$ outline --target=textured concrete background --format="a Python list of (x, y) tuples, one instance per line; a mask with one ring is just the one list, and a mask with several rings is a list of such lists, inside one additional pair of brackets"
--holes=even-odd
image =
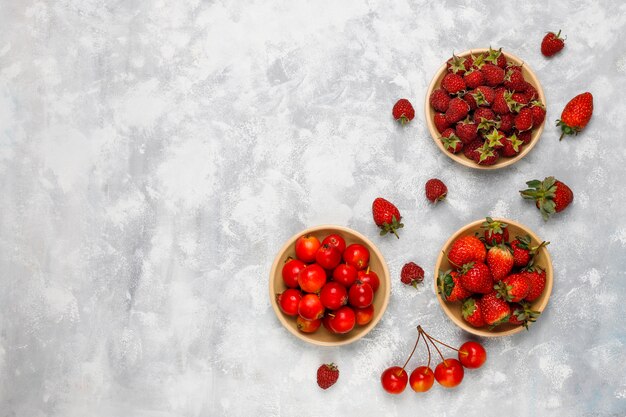
[[(0, 11), (0, 414), (4, 416), (327, 416), (459, 415), (466, 409), (483, 415), (626, 416), (625, 313), (623, 298), (626, 290), (625, 152), (626, 6), (620, 1), (431, 2), (335, 1), (300, 2), (102, 1), (4, 1)], [(431, 289), (432, 269), (440, 245), (460, 226), (489, 214), (517, 219), (549, 241), (556, 273), (554, 290), (548, 309), (529, 333), (485, 342), (490, 357), (484, 369), (469, 373), (460, 388), (448, 392), (437, 386), (426, 394), (385, 395), (378, 382), (382, 369), (402, 362), (414, 341), (417, 323), (456, 345), (468, 337), (445, 318)], [(392, 299), (383, 320), (367, 338), (341, 349), (315, 348), (299, 341), (280, 326), (267, 299), (268, 272), (276, 251), (291, 234), (320, 222), (352, 226), (375, 241), (388, 260), (393, 277)], [(548, 99), (547, 127), (539, 143), (524, 160), (503, 171), (486, 173), (460, 167), (439, 152), (426, 131), (422, 103), (431, 76), (452, 51), (497, 45), (525, 59), (539, 76)], [(571, 208), (544, 224), (537, 210), (517, 194), (527, 180), (553, 174), (571, 186), (576, 196)], [(587, 90), (595, 95), (595, 117), (582, 135), (559, 143), (554, 121), (570, 97)], [(396, 202), (405, 217), (400, 240), (379, 237), (370, 216), (371, 201), (379, 195)], [(548, 61), (539, 54), (539, 43), (545, 32), (561, 28), (568, 37), (565, 52)], [(428, 284), (418, 291), (399, 285), (399, 269), (410, 259), (426, 268)], [(434, 175), (443, 178), (451, 191), (447, 202), (434, 208), (425, 203), (422, 184)], [(315, 386), (315, 371), (321, 362), (335, 361), (341, 368), (340, 382), (324, 393)], [(400, 96), (411, 99), (417, 110), (416, 120), (404, 129), (390, 119), (391, 106)]]

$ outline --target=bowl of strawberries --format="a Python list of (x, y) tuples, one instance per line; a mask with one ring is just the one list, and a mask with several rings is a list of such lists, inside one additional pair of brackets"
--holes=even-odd
[(366, 335), (378, 323), (387, 307), (390, 295), (390, 279), (388, 267), (382, 255), (372, 242), (363, 235), (344, 226), (323, 225), (306, 229), (291, 237), (279, 251), (271, 268), (269, 286), (271, 304), (279, 320), (286, 329), (299, 338), (313, 344), (325, 346), (336, 346), (351, 343)]
[(549, 242), (542, 241), (527, 227), (512, 220), (486, 217), (465, 226), (452, 235), (444, 245), (436, 263), (434, 284), (439, 302), (447, 316), (457, 325), (466, 331), (479, 336), (491, 337), (511, 335), (529, 328), (538, 318), (547, 305), (553, 286), (553, 272), (550, 255), (546, 247)]
[(519, 58), (509, 53), (489, 48), (470, 50), (454, 56), (443, 64), (434, 77), (427, 92), (425, 105), (426, 119), (431, 136), (442, 152), (460, 164), (476, 169), (496, 169), (508, 166), (522, 158), (534, 147), (543, 131), (546, 113), (543, 89), (531, 68)]

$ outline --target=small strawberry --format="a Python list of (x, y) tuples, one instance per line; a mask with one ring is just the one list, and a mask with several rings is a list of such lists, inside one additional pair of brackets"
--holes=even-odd
[(464, 78), (465, 83), (467, 87), (473, 89), (483, 84), (484, 82), (484, 77), (483, 73), (479, 70), (475, 69), (471, 69), (471, 70), (465, 73)]
[(479, 139), (478, 139), (464, 146), (463, 153), (467, 158), (476, 161), (477, 163), (480, 156), (480, 155), (477, 150), (483, 145), (483, 142)]
[(487, 254), (487, 264), (491, 272), (494, 281), (499, 281), (506, 277), (512, 270), (514, 263), (514, 259), (510, 249), (505, 245), (500, 244), (490, 248)]
[(419, 283), (423, 282), (424, 278), (424, 270), (419, 266), (413, 262), (409, 262), (404, 265), (401, 271), (401, 282), (407, 285), (411, 285), (416, 288)]
[(509, 235), (508, 228), (508, 224), (500, 221), (495, 221), (490, 217), (486, 217), (486, 221), (481, 224), (481, 227), (484, 231), (484, 236), (485, 242), (489, 245), (497, 245), (505, 243), (508, 243)]
[(449, 152), (454, 154), (460, 152), (463, 147), (463, 143), (460, 139), (456, 134), (455, 130), (451, 128), (447, 128), (442, 134), (440, 139), (445, 149)]
[(469, 111), (469, 105), (459, 97), (451, 99), (448, 108), (445, 113), (446, 121), (451, 124), (459, 121), (465, 118)]
[(529, 102), (528, 98), (525, 93), (515, 92), (511, 95), (511, 100), (519, 106), (520, 108), (528, 104)]
[(524, 92), (528, 100), (528, 102), (531, 102), (539, 99), (539, 95), (537, 90), (532, 84), (528, 83), (526, 83), (526, 88)]
[(476, 149), (479, 154), (478, 163), (480, 165), (493, 165), (499, 160), (500, 154), (498, 150), (494, 148), (490, 147), (488, 141), (486, 141), (480, 148)]
[(494, 113), (491, 109), (487, 108), (479, 108), (474, 112), (473, 117), (474, 122), (479, 123), (484, 119), (490, 121), (496, 121), (496, 117)]
[(376, 224), (381, 229), (380, 234), (382, 236), (390, 232), (394, 234), (398, 238), (397, 230), (403, 227), (400, 213), (396, 206), (390, 202), (382, 198), (376, 198), (372, 205), (373, 218)]
[(533, 266), (530, 271), (522, 273), (528, 278), (529, 282), (530, 289), (524, 300), (531, 302), (535, 300), (540, 297), (544, 290), (546, 283), (546, 274), (545, 270), (539, 267)]
[(510, 304), (511, 312), (508, 323), (515, 325), (522, 325), (528, 330), (529, 324), (535, 322), (537, 317), (540, 315), (540, 312), (532, 310), (529, 304), (524, 302), (519, 303)]
[(499, 120), (500, 122), (500, 130), (508, 134), (512, 132), (514, 127), (514, 120), (515, 116), (513, 114), (509, 113), (501, 115)]
[(544, 37), (541, 44), (541, 52), (544, 56), (549, 57), (553, 56), (564, 48), (564, 39), (560, 37), (561, 32), (560, 30), (556, 35), (552, 32), (548, 32)]
[(492, 292), (483, 296), (480, 301), (480, 306), (486, 325), (495, 326), (507, 322), (511, 313), (510, 308), (506, 301), (498, 297), (496, 292)]
[(495, 96), (495, 90), (488, 86), (481, 85), (475, 88), (474, 92), (472, 95), (476, 101), (478, 106), (489, 107), (493, 103)]
[(425, 190), (426, 198), (431, 202), (436, 204), (436, 203), (445, 199), (448, 191), (446, 185), (439, 179), (434, 178), (428, 180), (425, 185)]
[(496, 284), (495, 288), (499, 296), (509, 302), (518, 302), (526, 297), (530, 289), (530, 283), (526, 274), (521, 273), (519, 274), (513, 274), (506, 277)]
[(470, 91), (462, 96), (463, 100), (469, 105), (470, 111), (475, 110), (478, 106), (478, 105), (474, 96), (475, 90), (470, 90)]
[(521, 132), (517, 131), (513, 133), (515, 133), (518, 139), (520, 139), (525, 145), (531, 142), (532, 138), (532, 133), (531, 131), (527, 131)]
[(456, 133), (459, 138), (464, 144), (468, 144), (477, 138), (478, 132), (478, 125), (472, 121), (468, 116), (467, 118), (462, 121), (458, 122), (456, 126)]
[(324, 364), (319, 367), (317, 371), (317, 383), (319, 387), (325, 390), (327, 389), (336, 383), (339, 377), (339, 372), (338, 367), (333, 363), (328, 364)]
[(466, 85), (463, 77), (457, 74), (453, 73), (449, 73), (444, 76), (440, 86), (450, 94), (455, 94), (466, 89)]
[(486, 85), (493, 87), (503, 83), (504, 79), (505, 73), (504, 69), (503, 69), (498, 66), (491, 64), (485, 64), (481, 69), (484, 75)]
[(471, 262), (464, 264), (460, 272), (460, 283), (466, 290), (472, 293), (479, 293), (486, 294), (492, 292), (493, 288), (493, 280), (491, 272), (488, 266), (481, 262)]
[(470, 296), (471, 294), (461, 284), (458, 272), (454, 271), (448, 271), (444, 272), (440, 271), (437, 280), (438, 291), (443, 299), (450, 302), (461, 301)]
[(430, 96), (429, 101), (431, 105), (436, 111), (441, 112), (445, 112), (448, 108), (451, 98), (446, 91), (440, 88), (433, 91)]
[(453, 57), (448, 60), (446, 64), (448, 72), (456, 74), (463, 75), (465, 71), (469, 70), (473, 62), (463, 57), (459, 57), (453, 54)]
[(485, 321), (482, 313), (480, 299), (474, 296), (466, 299), (463, 303), (462, 308), (462, 315), (465, 320), (471, 325), (478, 328), (486, 325)]
[(413, 107), (410, 102), (406, 99), (399, 99), (395, 104), (392, 110), (392, 114), (395, 120), (400, 122), (403, 125), (411, 121), (415, 117), (415, 112)]
[(533, 127), (533, 123), (532, 112), (529, 108), (523, 108), (515, 118), (514, 124), (516, 129), (520, 131), (524, 131), (529, 130)]
[(476, 237), (471, 235), (467, 235), (458, 238), (453, 242), (447, 255), (448, 259), (454, 266), (459, 267), (470, 262), (477, 262), (482, 263), (485, 261), (487, 252), (482, 241)]
[(501, 151), (503, 156), (510, 157), (515, 156), (519, 154), (524, 144), (521, 140), (518, 139), (514, 132), (513, 134), (505, 138), (504, 142), (504, 146)]
[(529, 107), (532, 113), (532, 123), (534, 127), (540, 126), (543, 122), (545, 118), (546, 112), (545, 107), (540, 101), (534, 100), (536, 101), (531, 102)]
[[(520, 99), (520, 93), (515, 93), (511, 91), (506, 90), (504, 94), (504, 98), (508, 108), (510, 112), (518, 114), (522, 108), (523, 108), (525, 104), (521, 102), (514, 99), (514, 95), (517, 94), (516, 98)], [(525, 95), (522, 101), (526, 99)]]
[(504, 86), (509, 90), (521, 92), (525, 91), (527, 82), (526, 82), (521, 71), (513, 70), (508, 70), (505, 75), (504, 82)]
[(485, 60), (486, 62), (490, 62), (495, 65), (496, 65), (501, 68), (505, 68), (507, 66), (507, 62), (506, 57), (502, 52), (502, 48), (495, 50), (490, 47), (486, 57)]
[(504, 142), (506, 135), (501, 131), (500, 131), (494, 127), (489, 133), (484, 136), (487, 146), (494, 149), (500, 149), (504, 147)]
[(510, 109), (509, 104), (506, 98), (506, 90), (502, 89), (495, 90), (496, 91), (492, 107), (492, 109), (496, 114), (503, 115), (510, 114), (511, 110)]
[(533, 180), (526, 183), (529, 189), (519, 191), (523, 198), (528, 199), (535, 200), (537, 207), (540, 211), (545, 221), (553, 214), (563, 211), (573, 200), (574, 196), (572, 190), (566, 185), (553, 177), (546, 177), (543, 181)]
[(446, 121), (444, 113), (435, 113), (434, 118), (434, 123), (437, 130), (441, 133), (451, 126), (449, 125), (447, 121)]
[(517, 236), (516, 239), (511, 242), (511, 247), (513, 251), (514, 262), (514, 266), (518, 268), (527, 266), (530, 261), (531, 257), (531, 241), (530, 236), (527, 235), (523, 236)]
[(559, 140), (561, 140), (566, 135), (577, 135), (588, 123), (592, 117), (593, 109), (593, 97), (591, 93), (585, 91), (585, 93), (578, 95), (568, 102), (561, 115), (561, 119), (557, 121), (557, 126), (561, 127), (562, 133)]

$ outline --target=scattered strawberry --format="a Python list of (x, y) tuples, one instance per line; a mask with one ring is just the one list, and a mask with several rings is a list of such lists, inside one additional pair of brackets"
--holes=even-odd
[(483, 317), (486, 323), (491, 326), (495, 326), (507, 322), (511, 313), (510, 308), (506, 301), (501, 298), (499, 298), (496, 292), (491, 292), (483, 296), (479, 302)]
[(524, 272), (524, 275), (528, 278), (529, 282), (530, 289), (528, 293), (525, 298), (525, 300), (531, 302), (535, 300), (541, 296), (545, 287), (546, 283), (546, 271), (539, 267), (532, 267), (530, 271)]
[(561, 127), (562, 131), (560, 138), (560, 141), (566, 135), (577, 135), (588, 123), (592, 116), (593, 110), (593, 97), (591, 93), (585, 91), (585, 93), (578, 95), (568, 102), (561, 115), (561, 119), (557, 121), (557, 126)]
[(439, 179), (434, 178), (428, 180), (425, 185), (425, 189), (426, 197), (429, 201), (436, 204), (436, 203), (445, 199), (448, 191), (446, 185)]
[(556, 34), (552, 32), (548, 32), (544, 37), (541, 44), (541, 52), (544, 56), (549, 57), (553, 56), (564, 48), (564, 39), (560, 38), (561, 30)]
[(521, 273), (519, 274), (513, 274), (501, 280), (495, 287), (499, 296), (509, 302), (519, 302), (525, 298), (530, 290), (530, 282), (526, 274)]
[(448, 95), (446, 91), (440, 88), (433, 91), (430, 96), (429, 101), (431, 105), (436, 111), (445, 113), (448, 108), (449, 104), (451, 100), (450, 96)]
[(407, 285), (411, 285), (416, 288), (419, 283), (423, 282), (424, 276), (424, 272), (422, 268), (413, 262), (409, 262), (402, 267), (401, 274), (401, 282)]
[(462, 266), (460, 274), (460, 281), (462, 286), (468, 291), (472, 293), (479, 293), (486, 294), (492, 292), (493, 288), (493, 280), (491, 272), (488, 266), (481, 262), (470, 262)]
[(546, 116), (545, 106), (541, 102), (537, 101), (533, 101), (530, 105), (530, 109), (532, 113), (532, 125), (536, 127), (542, 124)]
[(486, 221), (481, 224), (481, 227), (484, 231), (484, 236), (485, 240), (488, 245), (495, 245), (499, 244), (508, 243), (509, 235), (508, 228), (508, 224), (498, 221), (493, 220), (491, 217), (486, 217)]
[(444, 76), (440, 86), (450, 94), (455, 94), (461, 91), (465, 90), (466, 86), (464, 78), (457, 74), (453, 73), (449, 73)]
[(390, 202), (382, 198), (376, 198), (373, 203), (372, 208), (373, 217), (376, 224), (381, 229), (380, 234), (382, 236), (390, 232), (394, 234), (398, 238), (397, 230), (403, 227), (400, 213), (396, 206)]
[(469, 105), (462, 99), (457, 97), (450, 100), (449, 106), (445, 113), (445, 117), (447, 122), (451, 124), (459, 121), (465, 118), (469, 111)]
[(473, 89), (483, 84), (484, 82), (484, 76), (481, 70), (473, 69), (465, 73), (464, 78), (465, 83), (467, 87)]
[(317, 371), (317, 383), (319, 387), (325, 390), (327, 389), (336, 383), (339, 377), (339, 372), (338, 367), (333, 363), (328, 364), (324, 364), (319, 367)]
[(528, 330), (529, 323), (535, 322), (537, 317), (540, 315), (540, 312), (532, 310), (529, 304), (524, 302), (516, 303), (510, 305), (511, 310), (511, 314), (509, 318), (509, 323), (515, 325), (522, 325)]
[(543, 181), (533, 180), (526, 183), (529, 188), (520, 192), (523, 198), (534, 200), (545, 221), (553, 214), (563, 211), (573, 200), (574, 196), (572, 191), (568, 186), (552, 177), (546, 177)]
[(533, 126), (532, 111), (528, 108), (523, 108), (515, 118), (514, 122), (516, 130), (523, 131), (530, 130)]
[(394, 119), (404, 125), (412, 120), (415, 116), (415, 112), (413, 107), (410, 102), (406, 99), (399, 99), (393, 107), (392, 112)]
[(449, 261), (456, 267), (461, 267), (470, 262), (477, 262), (482, 263), (485, 261), (487, 252), (482, 241), (474, 236), (468, 235), (460, 237), (453, 242), (447, 256)]
[(454, 154), (460, 152), (463, 147), (463, 143), (460, 139), (456, 134), (454, 129), (448, 127), (442, 134), (440, 139), (445, 149), (449, 152)]
[(443, 133), (446, 129), (450, 127), (450, 124), (446, 121), (445, 114), (443, 113), (435, 113), (434, 120), (435, 127), (436, 127), (439, 132), (439, 133)]
[(460, 278), (458, 272), (454, 271), (448, 271), (444, 272), (440, 271), (437, 280), (438, 291), (444, 300), (451, 302), (461, 301), (470, 296), (472, 294), (464, 288), (460, 282)]
[(458, 122), (456, 126), (456, 134), (461, 141), (465, 144), (469, 143), (473, 141), (477, 138), (478, 132), (478, 125), (474, 122), (468, 117), (462, 121)]
[(470, 297), (465, 300), (462, 306), (462, 315), (465, 320), (471, 325), (478, 328), (485, 326), (485, 321), (482, 313), (480, 299), (476, 297)]
[(510, 249), (506, 245), (500, 244), (490, 248), (487, 254), (487, 264), (491, 272), (494, 281), (499, 281), (506, 277), (511, 271), (514, 265), (514, 259)]
[(519, 154), (524, 143), (524, 142), (518, 139), (514, 132), (513, 134), (504, 139), (504, 146), (501, 151), (503, 155), (508, 157), (512, 157)]
[(503, 83), (505, 75), (505, 71), (498, 66), (491, 64), (485, 64), (481, 69), (484, 75), (486, 85), (493, 87)]

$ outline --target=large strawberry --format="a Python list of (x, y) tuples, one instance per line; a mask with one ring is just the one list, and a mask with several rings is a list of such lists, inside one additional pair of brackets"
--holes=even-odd
[(543, 181), (533, 180), (526, 183), (529, 189), (519, 191), (523, 198), (534, 200), (544, 219), (547, 220), (551, 215), (563, 211), (573, 201), (574, 195), (570, 188), (566, 185), (553, 177), (546, 177)]
[(455, 240), (452, 244), (447, 256), (449, 261), (456, 267), (460, 267), (470, 262), (478, 262), (483, 263), (486, 258), (486, 249), (483, 243), (477, 237), (470, 235), (466, 235)]
[(484, 231), (484, 236), (485, 240), (488, 245), (493, 245), (497, 244), (508, 243), (509, 235), (508, 228), (508, 224), (500, 221), (495, 221), (490, 217), (486, 217), (486, 221), (481, 224), (481, 227)]
[(486, 324), (482, 314), (480, 299), (475, 296), (468, 298), (463, 302), (462, 309), (462, 316), (468, 323), (474, 327), (482, 327)]
[(560, 37), (561, 31), (559, 30), (557, 34), (552, 32), (548, 32), (544, 37), (541, 44), (541, 52), (544, 56), (549, 57), (553, 56), (564, 48), (564, 39)]
[(593, 111), (593, 97), (591, 93), (585, 92), (575, 97), (567, 103), (561, 115), (561, 119), (557, 121), (557, 126), (561, 127), (562, 131), (560, 138), (560, 141), (566, 135), (577, 135), (588, 123), (591, 118)]
[(531, 309), (529, 304), (524, 302), (516, 303), (510, 305), (511, 310), (511, 314), (509, 318), (508, 323), (515, 325), (522, 325), (528, 330), (529, 323), (535, 322), (537, 317), (540, 315), (540, 312)]
[(493, 87), (503, 83), (505, 75), (505, 71), (498, 66), (491, 64), (485, 64), (481, 69), (484, 75), (486, 85)]
[(544, 290), (546, 283), (546, 274), (545, 270), (537, 266), (534, 266), (528, 271), (522, 273), (528, 278), (529, 282), (530, 289), (528, 293), (525, 298), (525, 300), (531, 302), (535, 300), (540, 297)]
[(495, 288), (499, 296), (509, 302), (519, 302), (527, 296), (530, 290), (530, 283), (529, 279), (525, 273), (511, 274), (496, 284)]
[(451, 302), (459, 301), (463, 300), (472, 294), (461, 285), (458, 272), (449, 270), (444, 272), (440, 271), (437, 280), (438, 292), (444, 300)]
[(445, 117), (447, 122), (451, 124), (459, 121), (463, 119), (467, 116), (470, 109), (468, 104), (462, 99), (457, 97), (450, 100), (448, 108), (445, 112)]
[(505, 278), (511, 271), (514, 265), (514, 259), (510, 249), (506, 245), (500, 244), (490, 248), (487, 254), (487, 264), (492, 274), (494, 282)]
[(449, 93), (454, 94), (466, 89), (466, 84), (464, 78), (457, 74), (453, 73), (448, 73), (443, 79), (441, 83), (441, 87)]
[(464, 74), (464, 80), (467, 87), (472, 89), (477, 87), (484, 83), (484, 77), (483, 73), (479, 70), (475, 69), (472, 69)]
[(511, 69), (506, 72), (504, 80), (504, 85), (508, 90), (517, 91), (521, 92), (526, 90), (526, 82), (521, 71)]
[(524, 131), (529, 130), (533, 127), (533, 112), (528, 108), (522, 108), (519, 112), (514, 121), (515, 128), (520, 131)]
[(462, 266), (460, 274), (460, 283), (466, 290), (472, 293), (479, 293), (486, 294), (493, 291), (493, 278), (488, 266), (481, 262), (470, 262)]
[(372, 211), (374, 220), (377, 226), (381, 229), (380, 234), (382, 236), (391, 232), (398, 238), (397, 230), (403, 227), (400, 213), (396, 206), (390, 202), (382, 198), (376, 198), (372, 205)]
[(483, 296), (480, 301), (480, 305), (484, 320), (489, 326), (495, 326), (507, 322), (511, 313), (510, 308), (507, 302), (498, 296), (497, 292), (492, 292)]

